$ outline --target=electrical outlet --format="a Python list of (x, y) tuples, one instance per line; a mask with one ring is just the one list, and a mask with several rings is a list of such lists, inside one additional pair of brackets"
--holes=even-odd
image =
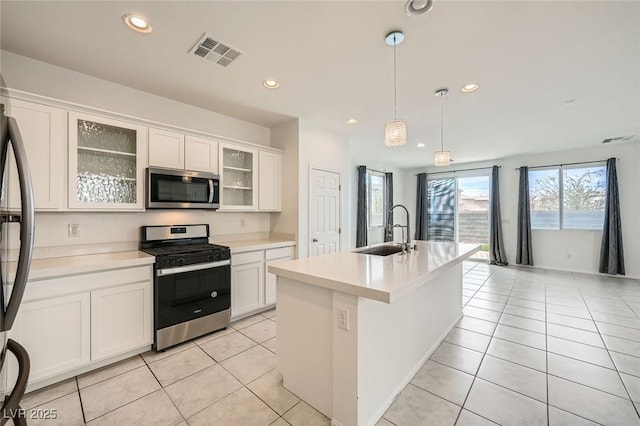
[(338, 328), (339, 328), (349, 331), (349, 312), (347, 309), (343, 308), (337, 308), (337, 324)]
[(245, 227), (246, 223), (246, 218), (245, 220), (244, 218), (240, 220), (240, 225), (241, 227)]
[(80, 235), (79, 226), (81, 225), (77, 224), (68, 224), (68, 237), (79, 237)]
[(569, 252), (567, 254), (567, 259), (571, 260), (572, 258), (572, 254), (573, 253)]

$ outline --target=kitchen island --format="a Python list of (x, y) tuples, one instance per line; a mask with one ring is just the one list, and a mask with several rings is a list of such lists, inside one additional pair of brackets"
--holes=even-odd
[(396, 397), (462, 316), (462, 262), (478, 250), (480, 246), (447, 242), (417, 241), (417, 250), (384, 256), (351, 252), (343, 252), (279, 263), (269, 266), (269, 271), (277, 275), (277, 342), (278, 370), (282, 373), (284, 386), (331, 419), (333, 425), (374, 425)]

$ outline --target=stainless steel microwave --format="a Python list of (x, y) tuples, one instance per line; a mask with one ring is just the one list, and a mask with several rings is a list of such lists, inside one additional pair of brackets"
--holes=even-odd
[(220, 185), (219, 176), (211, 173), (182, 170), (158, 168), (147, 168), (146, 175), (146, 208), (151, 209), (219, 209)]

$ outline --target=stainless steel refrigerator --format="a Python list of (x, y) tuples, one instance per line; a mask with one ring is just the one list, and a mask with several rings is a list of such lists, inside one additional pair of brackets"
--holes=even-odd
[[(17, 315), (27, 283), (33, 250), (34, 228), (34, 205), (31, 178), (25, 149), (16, 120), (5, 115), (4, 105), (0, 105), (0, 288), (0, 342), (2, 346), (0, 356), (0, 378), (7, 379), (6, 369), (9, 363), (10, 352), (17, 359), (18, 371), (16, 382), (0, 386), (0, 397), (4, 400), (0, 416), (0, 426), (12, 419), (15, 425), (26, 425), (26, 415), (19, 405), (27, 385), (30, 366), (29, 356), (24, 348), (17, 342), (7, 337)], [(21, 209), (9, 209), (8, 191), (20, 189)], [(13, 245), (17, 237), (16, 232), (19, 236), (19, 250)], [(11, 252), (17, 252), (18, 260), (10, 258)], [(18, 179), (15, 183), (10, 179)]]

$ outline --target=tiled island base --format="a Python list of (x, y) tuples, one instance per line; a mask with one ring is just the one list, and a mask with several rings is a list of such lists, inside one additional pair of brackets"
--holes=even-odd
[[(539, 270), (488, 267), (485, 263), (464, 262), (464, 317), (395, 401), (378, 425), (419, 425), (548, 424), (553, 425), (640, 424), (637, 410), (640, 405), (640, 281)], [(275, 369), (275, 322), (265, 317), (276, 315), (274, 311), (232, 324), (234, 329), (213, 334), (160, 354), (149, 353), (27, 395), (22, 407), (57, 409), (58, 420), (29, 421), (30, 425), (80, 425), (84, 423), (116, 425), (268, 425), (329, 424), (328, 420), (281, 386)]]

